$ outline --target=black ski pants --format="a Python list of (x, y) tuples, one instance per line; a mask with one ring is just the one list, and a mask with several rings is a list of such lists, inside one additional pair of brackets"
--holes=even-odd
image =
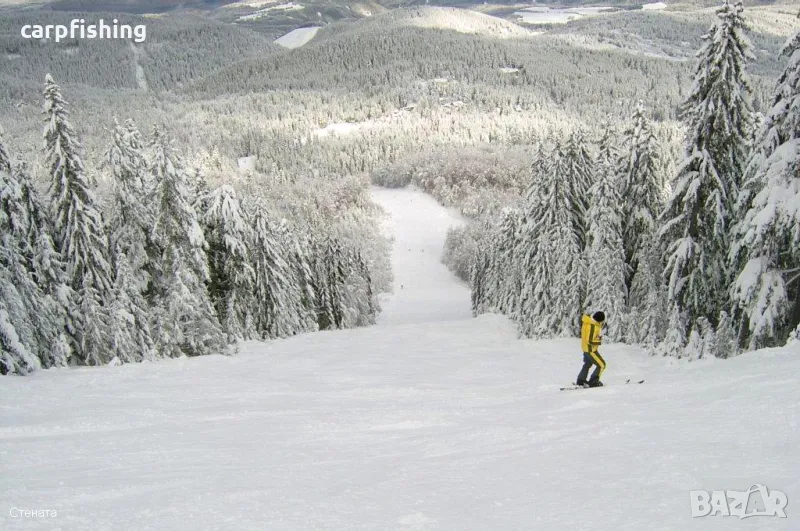
[(606, 367), (606, 362), (599, 353), (590, 353), (584, 352), (584, 363), (576, 381), (581, 383), (586, 382), (591, 366), (596, 366), (590, 380), (598, 381)]

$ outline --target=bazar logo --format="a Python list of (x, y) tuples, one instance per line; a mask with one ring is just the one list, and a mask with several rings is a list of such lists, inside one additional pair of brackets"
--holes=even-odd
[(767, 487), (758, 483), (745, 491), (710, 491), (698, 490), (690, 492), (691, 509), (693, 518), (718, 515), (739, 517), (741, 519), (757, 516), (775, 516), (786, 519), (785, 509), (788, 503), (787, 495), (777, 490), (769, 491)]

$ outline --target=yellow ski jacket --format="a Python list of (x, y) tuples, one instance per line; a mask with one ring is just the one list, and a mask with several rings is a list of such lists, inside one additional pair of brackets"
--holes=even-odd
[(582, 318), (581, 337), (582, 351), (591, 354), (596, 354), (602, 341), (602, 333), (601, 335), (602, 324), (596, 321), (590, 315), (584, 315)]

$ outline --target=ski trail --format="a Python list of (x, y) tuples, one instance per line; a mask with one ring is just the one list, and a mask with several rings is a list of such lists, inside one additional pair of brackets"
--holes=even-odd
[(129, 45), (133, 53), (134, 64), (136, 81), (138, 86), (141, 91), (147, 92), (149, 88), (144, 70), (139, 61), (143, 52), (140, 48), (137, 48), (133, 42), (129, 42)]
[(373, 200), (384, 208), (388, 215), (383, 229), (394, 239), (391, 257), (394, 277), (393, 294), (384, 297), (381, 304), (383, 309), (378, 318), (378, 325), (392, 325), (435, 322), (472, 318), (469, 286), (458, 280), (441, 262), (442, 252), (448, 228), (465, 223), (460, 217), (437, 203), (434, 199), (420, 191), (412, 189), (389, 189), (373, 187), (372, 192)]

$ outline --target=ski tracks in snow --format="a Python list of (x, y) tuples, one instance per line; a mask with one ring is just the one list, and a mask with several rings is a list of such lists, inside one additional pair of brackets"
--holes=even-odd
[(383, 297), (382, 304), (383, 311), (378, 318), (378, 325), (390, 325), (437, 322), (452, 320), (468, 319), (472, 318), (469, 286), (454, 277), (442, 262), (442, 253), (448, 228), (463, 225), (464, 221), (458, 214), (439, 205), (432, 197), (412, 188), (390, 189), (374, 187), (372, 191), (372, 198), (388, 213), (383, 228), (393, 238), (392, 261), (394, 278), (393, 293)]

